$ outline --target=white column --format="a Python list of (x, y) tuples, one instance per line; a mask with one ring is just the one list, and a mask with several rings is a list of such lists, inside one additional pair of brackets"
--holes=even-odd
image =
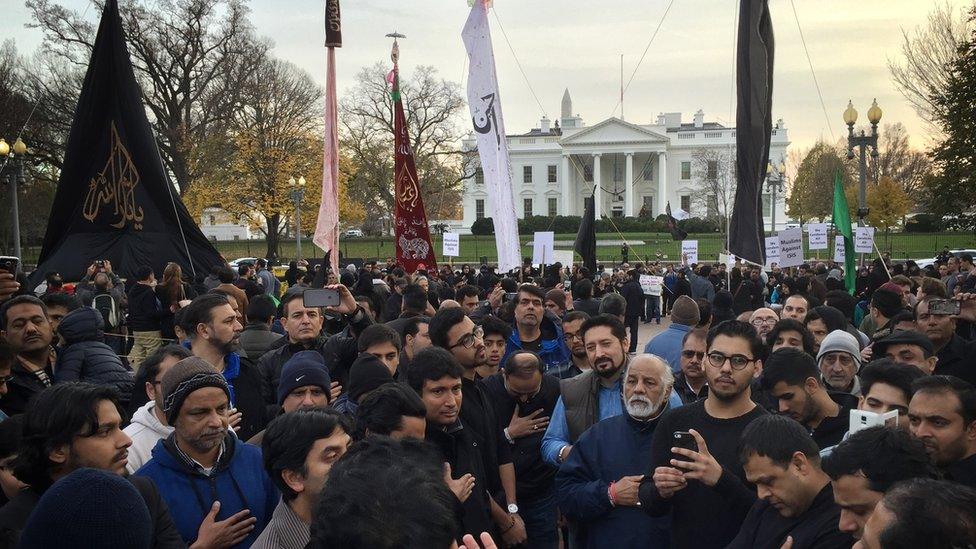
[(634, 153), (626, 153), (625, 170), (625, 189), (624, 212), (624, 216), (629, 217), (633, 217), (635, 214), (633, 210), (633, 206), (634, 202), (633, 198), (633, 159)]
[(574, 193), (574, 187), (573, 178), (570, 169), (570, 160), (568, 155), (564, 154), (561, 158), (561, 167), (560, 177), (563, 203), (562, 208), (562, 215), (574, 215), (573, 210), (572, 198)]
[(667, 181), (666, 152), (658, 152), (658, 165), (659, 169), (658, 182), (658, 192), (657, 215), (664, 214), (666, 210), (667, 198)]
[(595, 219), (602, 219), (602, 199), (601, 176), (601, 154), (594, 154), (593, 157), (594, 161), (593, 166), (594, 201), (595, 211)]

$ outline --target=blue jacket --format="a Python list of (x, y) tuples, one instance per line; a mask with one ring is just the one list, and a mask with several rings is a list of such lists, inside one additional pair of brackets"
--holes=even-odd
[(196, 540), (199, 527), (214, 502), (218, 500), (222, 503), (216, 520), (224, 520), (245, 509), (250, 510), (250, 516), (257, 518), (254, 530), (240, 543), (232, 547), (239, 549), (249, 548), (267, 525), (279, 500), (279, 492), (265, 472), (260, 448), (242, 442), (231, 434), (225, 438), (225, 451), (208, 477), (188, 464), (180, 457), (173, 441), (175, 434), (168, 438), (160, 440), (152, 450), (152, 459), (137, 471), (134, 475), (148, 477), (154, 481), (166, 503), (183, 540), (189, 545)]
[(666, 360), (675, 374), (681, 371), (680, 362), (680, 355), (682, 347), (682, 341), (684, 337), (693, 327), (672, 323), (668, 328), (651, 339), (645, 346), (644, 351), (646, 353), (654, 354)]
[[(546, 312), (542, 319), (542, 328), (543, 338), (539, 354), (544, 366), (546, 373), (561, 379), (571, 376), (569, 372), (569, 366), (571, 362), (569, 350), (566, 345), (560, 323), (555, 321), (550, 314)], [(513, 331), (507, 343), (505, 353), (500, 364), (504, 365), (509, 356), (514, 352), (523, 349), (517, 325), (513, 325)], [(549, 339), (544, 338), (547, 334), (555, 336)]]
[(653, 549), (670, 547), (670, 516), (651, 517), (639, 507), (622, 506), (614, 507), (608, 499), (609, 484), (625, 476), (646, 474), (651, 454), (651, 443), (658, 419), (647, 422), (635, 421), (627, 412), (598, 422), (582, 434), (566, 460), (560, 467), (555, 480), (555, 494), (557, 505), (569, 517), (581, 522), (587, 537), (585, 548), (644, 548)]
[(126, 403), (133, 389), (133, 375), (125, 366), (113, 349), (104, 343), (104, 321), (100, 312), (90, 307), (82, 307), (65, 316), (57, 329), (67, 343), (58, 355), (54, 373), (56, 382), (75, 382), (79, 381), (115, 387)]

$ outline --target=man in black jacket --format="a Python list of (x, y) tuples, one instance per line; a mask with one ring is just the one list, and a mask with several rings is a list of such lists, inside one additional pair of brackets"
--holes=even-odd
[(631, 269), (627, 274), (628, 278), (621, 288), (620, 293), (626, 300), (625, 323), (629, 328), (630, 338), (630, 342), (629, 353), (635, 353), (637, 349), (638, 341), (639, 322), (645, 300), (642, 289), (639, 282), (639, 272), (635, 269)]
[(46, 307), (38, 298), (28, 295), (21, 295), (6, 301), (0, 309), (0, 334), (10, 346), (16, 355), (11, 370), (12, 377), (7, 382), (7, 393), (0, 404), (0, 409), (9, 416), (21, 413), (25, 410), (31, 397), (53, 383), (53, 368), (56, 357), (52, 344), (53, 334)]
[(128, 324), (134, 340), (128, 359), (131, 366), (135, 372), (143, 360), (154, 353), (162, 344), (162, 339), (160, 322), (165, 314), (155, 294), (156, 281), (152, 268), (145, 265), (136, 270), (136, 282), (128, 292)]
[[(82, 467), (95, 468), (121, 475), (126, 474), (127, 452), (132, 440), (122, 431), (122, 420), (116, 392), (111, 388), (82, 383), (69, 383), (49, 388), (38, 395), (26, 412), (23, 421), (23, 436), (18, 455), (13, 464), (14, 475), (29, 485), (0, 510), (0, 546), (15, 547), (20, 533), (41, 496), (57, 480)], [(153, 522), (153, 548), (185, 547), (166, 506), (152, 481), (142, 478), (129, 478), (144, 499)], [(200, 538), (213, 541), (222, 528), (219, 523), (200, 528)]]

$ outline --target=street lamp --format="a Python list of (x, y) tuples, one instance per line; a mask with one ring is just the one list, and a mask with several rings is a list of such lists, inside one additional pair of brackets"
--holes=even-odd
[(304, 193), (306, 181), (303, 176), (297, 180), (293, 177), (289, 178), (288, 183), (292, 189), (291, 196), (295, 203), (295, 214), (296, 220), (295, 224), (296, 232), (296, 261), (302, 260), (301, 241), (301, 216), (300, 208)]
[(11, 210), (13, 234), (13, 252), (16, 257), (21, 258), (20, 228), (19, 224), (18, 183), (25, 183), (23, 170), (24, 158), (27, 152), (27, 146), (19, 136), (12, 147), (6, 143), (4, 139), (0, 138), (0, 159), (6, 164), (8, 157), (13, 164), (11, 167), (16, 170), (13, 174), (8, 172), (6, 179), (11, 189)]
[(777, 193), (781, 193), (786, 179), (786, 169), (785, 164), (781, 158), (779, 165), (775, 169), (771, 162), (767, 164), (767, 187), (771, 194), (771, 231), (776, 232), (776, 211)]
[[(843, 114), (843, 118), (849, 129), (847, 153), (848, 160), (855, 157), (854, 148), (859, 148), (859, 206), (857, 211), (859, 226), (865, 226), (865, 219), (870, 212), (866, 201), (866, 178), (867, 170), (866, 149), (870, 146), (872, 158), (877, 159), (878, 155), (878, 124), (883, 114), (875, 99), (868, 111), (868, 119), (871, 125), (871, 135), (866, 135), (864, 130), (860, 130), (860, 135), (855, 134), (854, 125), (858, 117), (851, 100)], [(860, 262), (862, 267), (864, 262), (864, 255), (861, 253)]]

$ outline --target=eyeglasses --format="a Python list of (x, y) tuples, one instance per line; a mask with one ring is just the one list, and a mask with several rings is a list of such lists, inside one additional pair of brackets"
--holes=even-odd
[(716, 368), (721, 368), (728, 359), (734, 371), (735, 370), (742, 370), (749, 364), (756, 361), (755, 360), (739, 354), (731, 355), (726, 355), (720, 352), (712, 352), (707, 355), (709, 363)]
[(751, 324), (755, 327), (759, 327), (765, 325), (776, 325), (777, 319), (770, 318), (766, 319), (757, 318), (757, 319), (751, 321)]
[(484, 334), (483, 328), (480, 326), (476, 326), (472, 332), (461, 337), (458, 342), (450, 346), (448, 350), (455, 348), (455, 347), (462, 346), (466, 348), (472, 348), (477, 340), (475, 339), (483, 338)]
[(702, 360), (706, 353), (704, 352), (698, 352), (690, 350), (683, 350), (681, 353), (682, 356), (687, 359), (696, 358), (700, 361)]
[(564, 340), (568, 342), (570, 342), (574, 340), (574, 339), (578, 339), (582, 340), (583, 337), (581, 333), (577, 332), (573, 333), (569, 332), (565, 332), (564, 335)]

